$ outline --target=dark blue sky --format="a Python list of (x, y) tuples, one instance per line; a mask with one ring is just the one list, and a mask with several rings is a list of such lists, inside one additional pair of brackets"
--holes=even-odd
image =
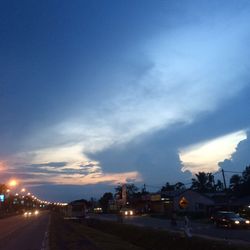
[(44, 199), (69, 200), (85, 197), (98, 196), (106, 191), (113, 191), (117, 183), (134, 182), (139, 186), (146, 184), (159, 187), (165, 183), (178, 181), (189, 182), (192, 174), (198, 171), (217, 171), (220, 167), (241, 172), (250, 161), (248, 132), (250, 121), (250, 77), (249, 46), (250, 38), (249, 17), (250, 1), (141, 1), (110, 1), (63, 1), (16, 1), (0, 2), (0, 115), (0, 181), (4, 182), (16, 177), (22, 185), (37, 193)]

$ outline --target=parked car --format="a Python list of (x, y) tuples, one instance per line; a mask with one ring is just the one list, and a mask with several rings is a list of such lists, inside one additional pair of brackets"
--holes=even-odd
[(218, 211), (215, 215), (211, 217), (212, 220), (217, 227), (221, 227), (234, 228), (249, 228), (250, 226), (250, 221), (241, 217), (237, 214), (235, 212), (229, 211)]

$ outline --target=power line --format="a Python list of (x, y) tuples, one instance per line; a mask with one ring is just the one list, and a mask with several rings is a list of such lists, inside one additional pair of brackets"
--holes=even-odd
[(223, 171), (226, 173), (235, 173), (242, 174), (244, 172), (232, 171)]

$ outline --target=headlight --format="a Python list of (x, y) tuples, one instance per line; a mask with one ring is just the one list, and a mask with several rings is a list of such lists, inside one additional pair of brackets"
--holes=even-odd
[(39, 211), (37, 210), (33, 213), (36, 215), (40, 214), (39, 213)]
[(250, 224), (250, 221), (248, 220), (245, 221), (246, 224)]
[(32, 213), (30, 212), (28, 212), (28, 215), (32, 215)]
[(130, 211), (130, 215), (133, 215), (133, 211)]
[(128, 211), (125, 211), (125, 215), (128, 215)]
[(27, 216), (29, 214), (26, 212), (25, 211), (24, 216)]
[(233, 223), (237, 224), (241, 223), (237, 220)]

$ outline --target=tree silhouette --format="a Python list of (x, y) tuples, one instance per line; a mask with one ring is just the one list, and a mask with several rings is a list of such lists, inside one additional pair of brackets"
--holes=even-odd
[(240, 188), (241, 183), (242, 185), (242, 181), (243, 181), (241, 176), (236, 174), (234, 175), (230, 178), (230, 186), (229, 186), (232, 191), (238, 192)]
[(221, 180), (217, 180), (217, 182), (214, 187), (215, 191), (219, 191), (219, 192), (224, 190), (224, 186)]
[(5, 184), (0, 184), (0, 194), (2, 194), (6, 193), (6, 192), (8, 188)]
[(200, 173), (196, 174), (195, 175), (196, 178), (192, 178), (192, 182), (191, 189), (200, 192), (210, 192), (215, 190), (214, 179), (214, 175), (213, 177), (212, 173), (198, 172)]
[[(124, 184), (126, 185), (127, 197), (129, 199), (133, 198), (137, 193), (139, 189), (133, 184)], [(122, 194), (121, 196), (122, 192), (122, 185), (117, 186), (115, 189), (116, 193), (116, 197), (117, 196), (121, 198)]]
[(104, 193), (104, 195), (100, 198), (99, 202), (104, 212), (107, 212), (109, 203), (109, 201), (113, 199), (113, 194), (111, 192), (108, 192)]
[(184, 190), (186, 189), (185, 185), (181, 182), (177, 182), (177, 183), (171, 185), (168, 181), (165, 185), (164, 187), (163, 185), (160, 191), (161, 192), (175, 191), (180, 190)]

